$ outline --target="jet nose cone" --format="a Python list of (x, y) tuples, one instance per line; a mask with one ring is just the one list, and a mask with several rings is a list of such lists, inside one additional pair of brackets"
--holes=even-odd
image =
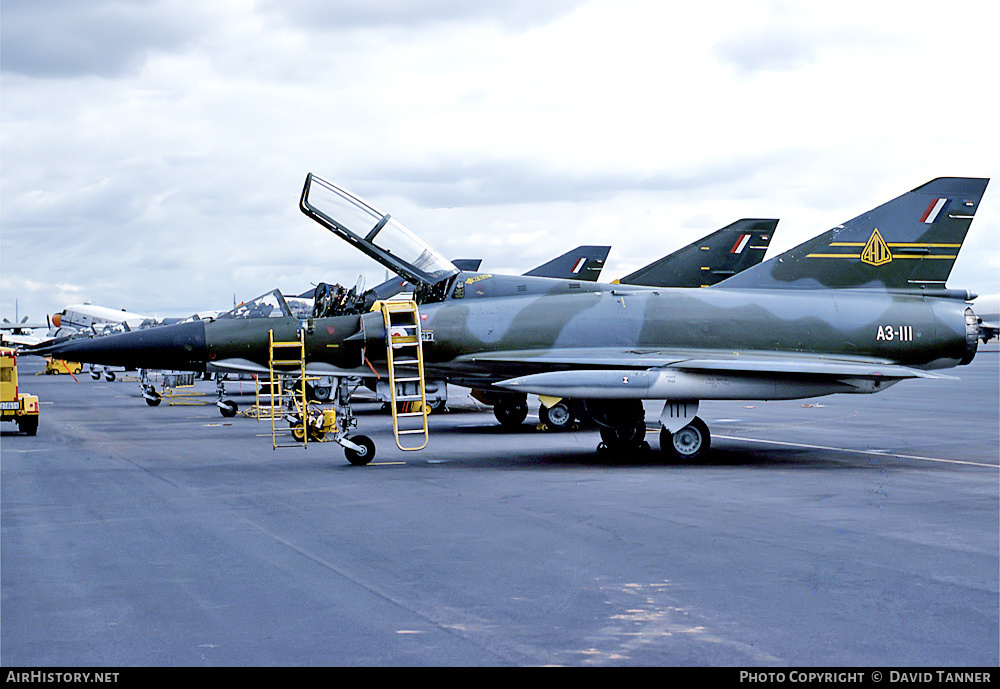
[(71, 340), (46, 348), (42, 353), (73, 361), (130, 368), (145, 368), (191, 370), (203, 370), (207, 353), (204, 322), (194, 321), (105, 336)]

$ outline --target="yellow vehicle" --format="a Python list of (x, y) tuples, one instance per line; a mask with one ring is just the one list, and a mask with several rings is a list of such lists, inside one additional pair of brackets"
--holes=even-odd
[(46, 357), (46, 368), (45, 373), (48, 375), (66, 373), (73, 375), (81, 372), (82, 368), (82, 364), (78, 362), (72, 362), (50, 357)]
[(27, 394), (19, 392), (17, 371), (16, 354), (11, 348), (0, 348), (0, 413), (3, 421), (16, 421), (20, 430), (30, 436), (36, 435), (38, 426), (39, 414), (39, 401), (37, 396)]

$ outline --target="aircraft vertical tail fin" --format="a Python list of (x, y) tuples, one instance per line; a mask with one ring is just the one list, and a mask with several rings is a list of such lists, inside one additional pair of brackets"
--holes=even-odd
[(989, 180), (984, 178), (937, 178), (755, 267), (719, 283), (722, 287), (771, 288), (850, 288), (924, 291), (928, 293), (945, 290), (945, 285)]
[(529, 276), (580, 280), (594, 282), (598, 279), (610, 250), (611, 246), (580, 246), (552, 260), (523, 274)]
[(452, 262), (455, 267), (464, 272), (479, 272), (482, 261), (482, 259), (453, 259)]
[(763, 259), (777, 224), (778, 219), (741, 219), (658, 260), (616, 281), (621, 284), (639, 285), (657, 287), (707, 287), (760, 263)]

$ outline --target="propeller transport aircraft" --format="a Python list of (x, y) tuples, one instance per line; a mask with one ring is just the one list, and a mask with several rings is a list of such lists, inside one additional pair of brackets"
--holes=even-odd
[(392, 217), (310, 173), (299, 201), (302, 212), (416, 286), (405, 324), (397, 324), (388, 300), (369, 312), (349, 307), (324, 317), (300, 319), (292, 315), (277, 291), (261, 298), (259, 314), (251, 302), (211, 322), (192, 322), (62, 344), (37, 351), (94, 363), (197, 371), (209, 364), (221, 370), (262, 372), (293, 365), (274, 363), (272, 341), (301, 341), (302, 358), (295, 366), (316, 375), (338, 376), (336, 441), (343, 446), (351, 463), (367, 464), (376, 452), (370, 438), (349, 434), (357, 422), (350, 413), (348, 380), (366, 376), (399, 376), (408, 364), (417, 378), (432, 377), (488, 392), (512, 419), (520, 416), (528, 394), (539, 395), (548, 408), (565, 400), (575, 414), (598, 425), (604, 449), (627, 452), (646, 447), (643, 400), (662, 400), (660, 448), (669, 460), (691, 462), (703, 457), (710, 449), (710, 430), (697, 414), (702, 400), (768, 400), (808, 398), (837, 393), (876, 393), (904, 379), (945, 377), (938, 370), (969, 363), (977, 351), (980, 324), (968, 303), (975, 295), (946, 287), (946, 281), (987, 186), (988, 178), (937, 178), (777, 256), (709, 287), (664, 287), (462, 272)]
[(45, 341), (45, 339), (35, 334), (34, 331), (44, 329), (48, 330), (51, 326), (47, 319), (47, 323), (31, 323), (26, 316), (15, 322), (11, 322), (5, 317), (0, 325), (0, 344), (13, 347), (37, 345)]

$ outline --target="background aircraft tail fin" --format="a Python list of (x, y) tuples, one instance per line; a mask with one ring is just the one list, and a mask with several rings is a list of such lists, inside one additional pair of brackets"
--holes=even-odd
[(597, 281), (610, 251), (611, 246), (580, 246), (554, 259), (525, 273), (526, 276), (544, 277), (590, 281)]
[(720, 283), (724, 287), (771, 288), (852, 288), (927, 291), (945, 290), (945, 284), (989, 181), (983, 178), (938, 178), (873, 209), (776, 257)]
[(640, 285), (658, 287), (705, 287), (716, 283), (760, 263), (764, 256), (777, 224), (778, 219), (741, 219), (646, 266), (616, 281), (621, 284)]

